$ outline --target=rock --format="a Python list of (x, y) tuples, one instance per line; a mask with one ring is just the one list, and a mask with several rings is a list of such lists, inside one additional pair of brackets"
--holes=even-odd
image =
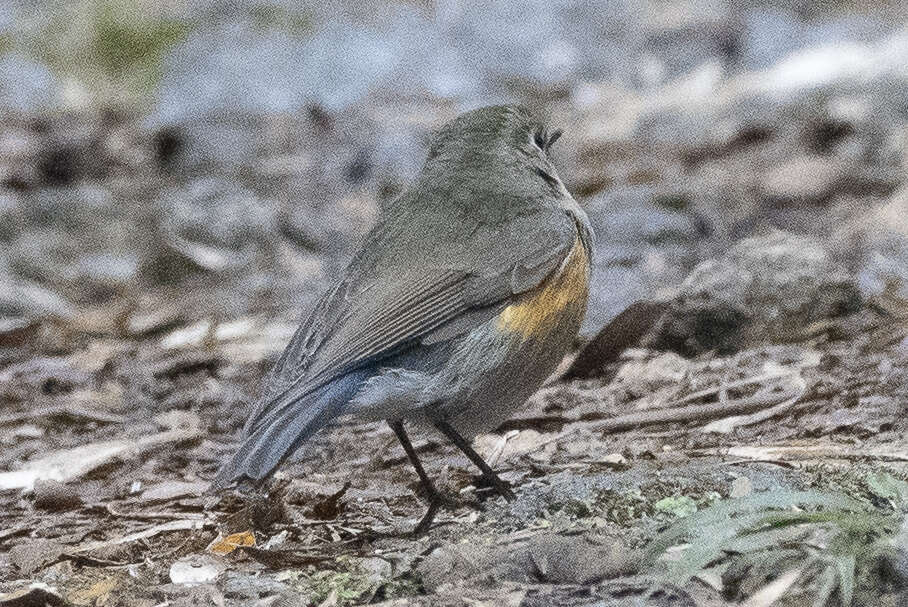
[(858, 275), (860, 287), (865, 295), (878, 295), (890, 284), (899, 287), (899, 296), (908, 297), (908, 186), (895, 191), (886, 203), (871, 213), (865, 218), (860, 218), (855, 226), (845, 228), (845, 233), (843, 237), (844, 247), (860, 251), (860, 269)]
[(802, 203), (819, 203), (829, 198), (848, 178), (848, 174), (843, 165), (834, 159), (817, 155), (803, 155), (792, 159), (788, 159), (766, 172), (760, 184), (764, 196), (771, 201), (783, 203), (795, 202)]
[(18, 196), (11, 192), (0, 191), (0, 240), (10, 240), (20, 233), (24, 226), (24, 212)]
[(591, 336), (634, 302), (651, 300), (659, 288), (680, 282), (700, 258), (703, 234), (695, 219), (686, 212), (657, 206), (652, 200), (670, 197), (669, 192), (647, 185), (612, 188), (596, 196), (585, 205), (597, 238), (589, 305), (581, 333), (585, 336)]
[(45, 539), (37, 539), (31, 541), (18, 543), (9, 550), (9, 560), (23, 576), (28, 577), (59, 559), (65, 551), (64, 546), (57, 541)]
[(276, 216), (271, 202), (261, 200), (252, 192), (236, 184), (212, 178), (202, 178), (191, 183), (186, 187), (165, 192), (160, 199), (163, 236), (171, 251), (201, 269), (217, 272), (241, 267), (259, 255), (276, 234)]
[(33, 282), (14, 278), (3, 273), (0, 269), (0, 318), (6, 317), (34, 319), (41, 319), (49, 317), (61, 319), (68, 319), (75, 316), (76, 310), (71, 304), (56, 293)]
[(722, 257), (704, 262), (697, 266), (683, 282), (663, 318), (656, 327), (652, 338), (643, 342), (647, 347), (674, 350), (687, 356), (713, 350), (730, 353), (762, 344), (795, 340), (813, 322), (856, 310), (861, 300), (855, 279), (841, 266), (832, 260), (824, 247), (815, 239), (778, 231), (767, 235), (742, 240)]
[(287, 594), (296, 597), (299, 602), (289, 604), (307, 604), (307, 602), (299, 599), (298, 595), (292, 592), (290, 587), (268, 575), (251, 575), (227, 570), (225, 577), (223, 587), (224, 594), (228, 597), (242, 599), (246, 601), (255, 600), (266, 596)]
[(72, 604), (62, 598), (55, 589), (41, 582), (34, 582), (27, 587), (8, 593), (0, 594), (0, 607), (67, 607)]
[(59, 84), (47, 67), (16, 53), (0, 55), (0, 108), (23, 113), (53, 109), (58, 106), (59, 102), (58, 94), (60, 90)]
[(527, 539), (495, 546), (469, 543), (444, 546), (436, 549), (420, 564), (418, 569), (427, 590), (431, 591), (448, 582), (457, 583), (472, 577), (521, 583), (586, 584), (635, 572), (638, 555), (619, 541), (609, 536), (583, 535), (561, 535), (553, 533), (542, 533)]
[(66, 485), (54, 480), (43, 480), (41, 481), (36, 481), (34, 487), (34, 507), (44, 510), (53, 511), (75, 510), (83, 504), (83, 500), (77, 489), (70, 485)]
[(182, 558), (171, 565), (169, 572), (169, 576), (172, 583), (176, 584), (191, 585), (212, 583), (225, 571), (226, 567), (224, 563), (213, 557), (206, 555), (191, 555)]

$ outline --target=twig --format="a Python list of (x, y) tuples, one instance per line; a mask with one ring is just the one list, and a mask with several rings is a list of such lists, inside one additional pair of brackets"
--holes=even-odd
[(717, 386), (694, 392), (671, 403), (667, 407), (672, 407), (696, 400), (717, 393), (726, 392), (731, 389), (737, 388), (750, 385), (767, 382), (771, 380), (785, 378), (798, 373), (795, 371), (787, 371), (783, 372), (776, 372), (759, 375), (746, 378), (729, 383), (723, 383)]
[(491, 455), (487, 459), (487, 463), (492, 467), (496, 466), (501, 456), (508, 441), (519, 434), (519, 430), (510, 430), (500, 437), (493, 449)]
[(745, 464), (762, 463), (775, 465), (786, 468), (793, 469), (799, 468), (794, 464), (788, 461), (773, 459), (737, 459), (721, 463), (724, 465), (736, 465)]
[[(708, 395), (720, 393), (724, 390), (791, 376), (791, 372), (766, 374), (699, 391), (677, 400), (671, 406), (633, 413), (583, 424), (582, 429), (606, 433), (622, 431), (642, 426), (677, 423), (747, 414), (774, 405), (779, 405), (780, 398), (784, 399), (783, 404), (792, 398), (800, 398), (802, 393), (769, 394), (760, 393), (744, 398), (697, 405), (676, 406)], [(552, 442), (556, 442), (579, 431), (582, 427), (576, 426), (538, 444), (536, 450)]]
[(908, 462), (908, 451), (900, 451), (877, 449), (850, 450), (831, 445), (792, 446), (788, 445), (762, 445), (756, 446), (740, 445), (724, 449), (697, 449), (688, 453), (693, 456), (731, 456), (739, 458), (735, 462), (746, 460), (751, 461), (769, 460), (775, 462), (818, 460), (832, 460), (836, 459), (856, 461)]
[(213, 521), (203, 521), (192, 519), (183, 519), (168, 522), (148, 528), (142, 531), (110, 540), (93, 542), (80, 546), (72, 552), (77, 553), (86, 552), (111, 546), (135, 542), (155, 536), (161, 533), (176, 531), (199, 530), (209, 526), (214, 526)]
[(108, 503), (105, 508), (108, 513), (113, 516), (119, 518), (127, 518), (137, 520), (154, 520), (158, 519), (177, 520), (205, 520), (204, 514), (188, 513), (152, 512), (121, 512), (114, 509), (112, 503)]
[(73, 404), (64, 404), (0, 416), (0, 425), (6, 425), (34, 420), (42, 417), (67, 416), (79, 419), (84, 419), (101, 423), (124, 423), (128, 418), (123, 415), (85, 407)]
[[(638, 412), (603, 420), (586, 425), (586, 429), (613, 432), (646, 425), (685, 422), (727, 416), (731, 414), (744, 414), (762, 409), (770, 405), (778, 404), (780, 396), (776, 394), (758, 394), (752, 396), (723, 402), (677, 407), (670, 407)], [(782, 397), (791, 398), (787, 394)]]
[(728, 433), (737, 427), (753, 425), (788, 412), (793, 405), (801, 399), (807, 390), (807, 383), (800, 375), (796, 380), (798, 392), (791, 397), (774, 406), (749, 415), (738, 415), (716, 420), (704, 426), (699, 430), (703, 432)]

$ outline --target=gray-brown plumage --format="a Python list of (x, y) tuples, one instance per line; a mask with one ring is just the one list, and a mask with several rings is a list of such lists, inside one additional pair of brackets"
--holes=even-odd
[(428, 159), (416, 182), (387, 208), (334, 288), (327, 292), (264, 381), (261, 397), (247, 424), (245, 442), (213, 481), (216, 488), (244, 481), (261, 482), (305, 439), (338, 415), (353, 414), (389, 420), (397, 433), (402, 420), (426, 420), (466, 437), (495, 426), (530, 395), (560, 361), (579, 327), (585, 308), (592, 235), (585, 214), (564, 189), (546, 153), (555, 138), (522, 107), (496, 105), (464, 114), (439, 131), (432, 143)]

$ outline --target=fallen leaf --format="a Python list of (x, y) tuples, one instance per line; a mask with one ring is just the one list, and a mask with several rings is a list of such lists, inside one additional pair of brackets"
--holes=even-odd
[(78, 605), (103, 605), (108, 604), (111, 594), (120, 584), (119, 576), (115, 575), (110, 577), (99, 580), (87, 588), (82, 589), (72, 592), (67, 595), (72, 602)]
[(777, 602), (799, 578), (803, 570), (799, 568), (787, 571), (752, 595), (748, 600), (741, 604), (742, 607), (770, 607), (778, 603)]
[(632, 304), (613, 319), (585, 346), (562, 377), (563, 380), (589, 378), (600, 374), (604, 367), (610, 363), (617, 361), (624, 350), (637, 345), (641, 339), (656, 323), (668, 306), (666, 302), (652, 302), (640, 301)]
[(137, 439), (108, 441), (89, 444), (74, 448), (55, 451), (44, 457), (28, 462), (22, 470), (0, 473), (0, 489), (33, 489), (36, 482), (40, 480), (51, 480), (65, 482), (76, 479), (93, 470), (117, 460), (121, 461), (137, 457), (161, 448), (201, 438), (202, 433), (198, 426), (173, 429)]
[(251, 547), (256, 545), (255, 538), (251, 530), (248, 530), (231, 534), (225, 537), (218, 537), (208, 546), (207, 550), (215, 554), (224, 555), (231, 553), (239, 547)]

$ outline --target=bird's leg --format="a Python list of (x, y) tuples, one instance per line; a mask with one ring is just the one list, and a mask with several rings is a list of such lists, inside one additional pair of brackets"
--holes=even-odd
[(436, 428), (451, 440), (481, 471), (485, 479), (496, 489), (498, 493), (508, 501), (512, 501), (517, 498), (507, 482), (501, 479), (473, 448), (470, 443), (453, 428), (449, 423), (439, 416), (430, 414), (429, 418)]
[(413, 535), (419, 536), (426, 532), (432, 524), (435, 514), (442, 505), (450, 505), (451, 500), (445, 498), (436, 488), (434, 484), (428, 476), (418, 458), (401, 421), (394, 421), (388, 420), (389, 425), (396, 435), (419, 478), (424, 489), (428, 495), (429, 501), (428, 510), (413, 531)]

